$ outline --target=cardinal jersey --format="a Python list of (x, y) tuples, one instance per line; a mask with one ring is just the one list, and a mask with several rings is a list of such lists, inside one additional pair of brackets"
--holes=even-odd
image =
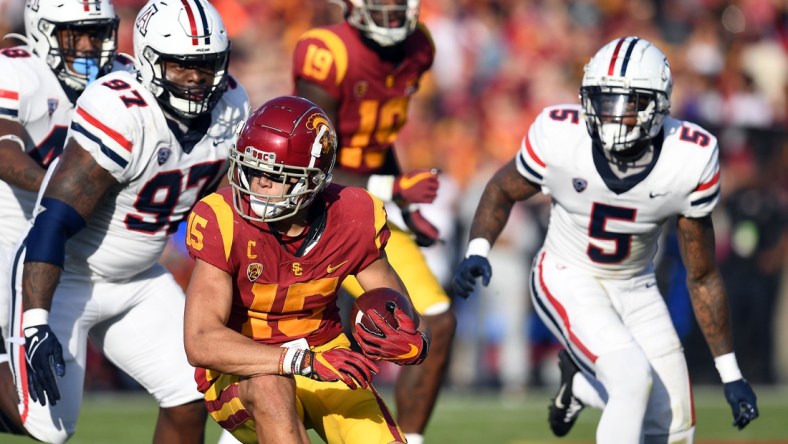
[(334, 26), (313, 29), (301, 36), (294, 51), (293, 72), (294, 80), (302, 79), (320, 86), (340, 102), (335, 124), (340, 145), (339, 166), (346, 170), (367, 173), (378, 172), (384, 163), (385, 156), (407, 119), (407, 109), (410, 98), (416, 91), (422, 74), (429, 69), (433, 62), (435, 51), (429, 32), (422, 24), (405, 40), (402, 47), (403, 56), (399, 65), (383, 59), (374, 50), (365, 45), (358, 30), (345, 22)]
[[(0, 118), (12, 120), (20, 123), (32, 139), (33, 146), (26, 152), (30, 157), (45, 169), (59, 156), (63, 148), (74, 105), (51, 68), (26, 45), (0, 49), (0, 70), (3, 74), (0, 78)], [(32, 211), (35, 204), (36, 193), (18, 189), (0, 180), (0, 212), (3, 216), (0, 220), (0, 245), (9, 249), (15, 246), (28, 220), (32, 217)], [(112, 70), (132, 70), (132, 61), (124, 56), (119, 56)]]
[(630, 278), (649, 268), (656, 251), (661, 224), (668, 218), (677, 215), (696, 218), (708, 215), (719, 200), (720, 176), (716, 138), (697, 125), (668, 117), (665, 121), (662, 134), (655, 144), (655, 159), (645, 171), (625, 179), (615, 176), (601, 149), (592, 148), (592, 142), (582, 118), (581, 107), (577, 105), (547, 107), (533, 123), (523, 141), (516, 163), (519, 172), (552, 198), (552, 210), (544, 248), (551, 256), (603, 278)]
[(259, 342), (276, 345), (304, 337), (311, 346), (319, 346), (338, 336), (342, 331), (336, 300), (338, 287), (348, 275), (357, 273), (379, 258), (390, 234), (386, 224), (386, 214), (381, 201), (359, 188), (329, 185), (312, 204), (326, 207), (325, 226), (316, 243), (302, 257), (297, 257), (284, 249), (267, 224), (260, 224), (243, 219), (234, 209), (231, 188), (226, 188), (205, 198), (197, 204), (189, 218), (186, 244), (191, 256), (204, 261), (230, 274), (234, 280), (233, 304), (227, 326)]
[(199, 199), (217, 182), (226, 170), (226, 162), (236, 126), (246, 119), (248, 112), (248, 98), (244, 89), (231, 78), (228, 82), (228, 89), (210, 114), (194, 119), (191, 129), (184, 134), (178, 127), (171, 128), (155, 98), (131, 73), (117, 72), (103, 77), (89, 86), (78, 101), (68, 135), (93, 156), (98, 164), (109, 172), (120, 183), (100, 204), (84, 229), (67, 242), (66, 271), (92, 274), (94, 280), (120, 281), (130, 278), (152, 266), (159, 258), (169, 237)]

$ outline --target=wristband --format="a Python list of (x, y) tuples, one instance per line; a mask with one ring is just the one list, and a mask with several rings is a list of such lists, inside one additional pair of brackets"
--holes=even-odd
[(280, 358), (280, 374), (288, 375), (291, 374), (300, 374), (301, 365), (304, 355), (304, 350), (293, 347), (289, 347)]
[(374, 174), (369, 177), (366, 188), (371, 194), (385, 202), (390, 202), (393, 198), (393, 190), (396, 177), (391, 175), (374, 175)]
[(743, 377), (737, 362), (734, 351), (714, 358), (715, 366), (717, 369), (723, 383), (727, 383), (742, 379)]
[(7, 140), (18, 144), (23, 152), (24, 150), (25, 152), (25, 143), (19, 136), (12, 134), (5, 134), (7, 135), (0, 136), (0, 141), (4, 141)]
[(487, 239), (483, 238), (474, 238), (469, 242), (467, 252), (465, 258), (475, 255), (483, 257), (487, 257), (491, 248), (491, 244)]
[(40, 325), (48, 324), (48, 317), (49, 313), (48, 310), (41, 308), (34, 308), (23, 311), (22, 328), (23, 330), (30, 327), (34, 327)]

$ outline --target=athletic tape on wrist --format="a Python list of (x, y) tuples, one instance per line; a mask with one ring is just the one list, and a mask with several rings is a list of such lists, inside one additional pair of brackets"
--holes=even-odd
[(467, 252), (465, 258), (475, 255), (486, 257), (491, 249), (491, 244), (487, 239), (483, 238), (474, 238), (469, 242)]
[(385, 202), (390, 202), (393, 198), (393, 190), (396, 177), (391, 175), (371, 175), (368, 180), (366, 189), (373, 195)]
[(23, 311), (22, 326), (23, 330), (30, 327), (35, 327), (35, 326), (48, 324), (48, 317), (49, 313), (48, 310), (41, 308), (34, 308)]
[(729, 383), (743, 378), (742, 374), (738, 365), (734, 351), (717, 357), (714, 359), (715, 365), (723, 383)]

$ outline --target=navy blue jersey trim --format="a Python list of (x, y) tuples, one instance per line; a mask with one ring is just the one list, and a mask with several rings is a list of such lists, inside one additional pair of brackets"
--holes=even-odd
[(71, 129), (82, 134), (90, 140), (99, 145), (101, 151), (108, 157), (124, 169), (128, 165), (128, 161), (127, 161), (112, 150), (106, 145), (105, 145), (101, 139), (87, 131), (86, 129), (76, 122), (72, 122)]

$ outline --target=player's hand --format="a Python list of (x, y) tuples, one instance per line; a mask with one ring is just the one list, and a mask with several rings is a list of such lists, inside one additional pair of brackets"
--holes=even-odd
[(436, 197), (439, 186), (438, 174), (440, 170), (434, 169), (421, 169), (408, 172), (396, 177), (393, 185), (392, 196), (394, 200), (403, 206), (406, 204), (419, 203), (432, 203)]
[(370, 331), (360, 322), (355, 324), (352, 333), (364, 353), (369, 357), (376, 360), (384, 360), (391, 361), (399, 365), (417, 365), (424, 361), (428, 353), (429, 345), (429, 339), (422, 333), (417, 330), (413, 320), (398, 307), (396, 307), (394, 313), (395, 318), (398, 324), (398, 328), (391, 327), (379, 313), (370, 310), (367, 314), (377, 327), (379, 332)]
[(759, 416), (759, 413), (755, 394), (748, 382), (744, 379), (741, 379), (724, 384), (724, 388), (725, 398), (731, 407), (734, 420), (732, 424), (740, 430), (742, 429)]
[(415, 236), (416, 244), (422, 247), (428, 247), (434, 245), (439, 239), (439, 230), (423, 216), (416, 205), (411, 205), (401, 209), (403, 219), (408, 228)]
[(24, 328), (29, 393), (34, 402), (38, 402), (43, 406), (47, 406), (47, 397), (51, 405), (55, 405), (60, 398), (60, 394), (55, 375), (61, 377), (65, 376), (65, 363), (63, 357), (61, 345), (49, 325), (45, 324)]
[(311, 361), (303, 364), (312, 368), (304, 375), (316, 380), (329, 382), (342, 381), (351, 389), (362, 388), (367, 388), (371, 379), (372, 375), (379, 372), (379, 368), (362, 354), (342, 347), (321, 352), (307, 351), (308, 356)]
[(455, 294), (463, 298), (467, 299), (475, 288), (476, 282), (476, 278), (482, 277), (482, 282), (484, 286), (489, 285), (492, 273), (492, 268), (489, 260), (485, 257), (477, 255), (471, 255), (463, 260), (454, 274), (452, 281), (452, 287)]

